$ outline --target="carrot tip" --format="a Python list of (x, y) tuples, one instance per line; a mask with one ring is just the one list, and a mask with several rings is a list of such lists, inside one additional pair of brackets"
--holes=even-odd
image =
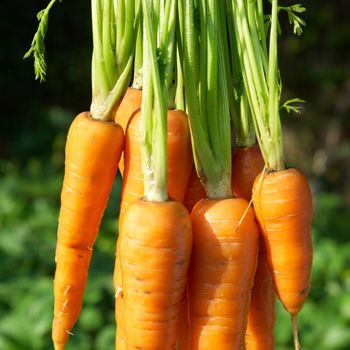
[(294, 347), (295, 350), (300, 350), (300, 344), (298, 338), (297, 321), (297, 316), (296, 314), (292, 314), (291, 316), (292, 322), (292, 329), (293, 333)]

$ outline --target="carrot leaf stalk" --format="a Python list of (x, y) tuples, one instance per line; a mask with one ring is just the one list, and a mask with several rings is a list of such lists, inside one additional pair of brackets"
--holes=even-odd
[[(94, 46), (92, 61), (92, 101), (90, 110), (93, 118), (103, 120), (114, 120), (114, 111), (118, 102), (124, 94), (127, 88), (131, 73), (134, 56), (136, 34), (140, 17), (141, 6), (139, 1), (129, 1), (125, 2), (122, 12), (116, 11), (114, 2), (110, 0), (91, 0), (92, 10), (93, 47)], [(119, 38), (122, 33), (123, 39)]]
[[(180, 7), (184, 18), (180, 19), (183, 23), (183, 63), (186, 104), (188, 110), (194, 148), (194, 156), (197, 172), (206, 190), (208, 198), (229, 198), (232, 194), (230, 180), (231, 174), (230, 147), (231, 137), (229, 107), (227, 102), (228, 96), (223, 51), (218, 50), (218, 46), (222, 47), (223, 43), (220, 34), (218, 22), (219, 15), (218, 6), (215, 1), (201, 1), (201, 25), (208, 27), (204, 30), (198, 28), (194, 2), (190, 0), (181, 0)], [(218, 80), (222, 84), (218, 90)], [(198, 86), (201, 92), (198, 95)], [(201, 41), (197, 39), (201, 35)]]
[[(176, 0), (168, 0), (165, 5), (163, 20), (155, 20), (158, 16), (152, 12), (157, 8), (155, 7), (151, 10), (153, 3), (146, 0), (142, 0), (144, 27), (143, 79), (142, 122), (142, 164), (144, 176), (144, 188), (146, 200), (163, 201), (168, 200), (167, 185), (167, 101), (169, 84), (172, 79), (172, 72), (174, 61), (173, 57), (174, 53), (174, 41), (176, 18)], [(156, 40), (158, 32), (160, 35), (160, 42), (158, 47)]]

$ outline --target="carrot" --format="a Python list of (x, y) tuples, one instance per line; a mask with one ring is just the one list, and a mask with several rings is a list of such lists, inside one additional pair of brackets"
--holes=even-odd
[[(127, 89), (127, 90), (121, 102), (116, 111), (115, 116), (115, 122), (119, 124), (123, 129), (124, 133), (126, 133), (127, 126), (131, 118), (136, 111), (141, 108), (142, 94), (142, 90), (131, 87)], [(119, 169), (122, 176), (124, 171), (124, 155), (122, 155), (119, 165)]]
[(251, 146), (234, 149), (232, 153), (232, 167), (234, 170), (232, 173), (232, 189), (235, 196), (246, 199), (248, 201), (250, 201), (252, 193), (253, 184), (256, 177), (262, 170), (264, 166), (264, 161), (262, 157), (260, 149), (258, 145), (253, 145)]
[(247, 313), (250, 301), (250, 292), (256, 267), (258, 248), (258, 232), (252, 208), (245, 214), (248, 204), (244, 199), (229, 198), (222, 200), (203, 199), (195, 207), (192, 212), (191, 217), (193, 228), (193, 249), (191, 260), (189, 278), (189, 291), (190, 331), (191, 345), (188, 349), (240, 349), (243, 344)]
[[(312, 215), (312, 200), (310, 188), (304, 175), (296, 169), (286, 169), (284, 158), (282, 130), (280, 115), (281, 78), (278, 67), (278, 17), (279, 11), (278, 0), (271, 0), (271, 20), (268, 50), (265, 40), (266, 36), (265, 32), (263, 6), (261, 2), (256, 4), (245, 0), (235, 0), (232, 15), (232, 21), (236, 31), (239, 55), (241, 66), (251, 67), (242, 71), (242, 75), (252, 113), (257, 137), (266, 166), (264, 170), (255, 180), (253, 188), (253, 203), (259, 225), (264, 238), (268, 263), (277, 295), (286, 309), (292, 315), (292, 321), (294, 344), (295, 350), (300, 348), (297, 333), (296, 318), (304, 303), (309, 292), (312, 254), (311, 232), (310, 227)], [(299, 22), (300, 18), (295, 13), (295, 21)], [(257, 29), (261, 34), (260, 39), (256, 34)], [(303, 30), (299, 26), (299, 33)]]
[(86, 282), (88, 269), (92, 253), (92, 248), (97, 235), (100, 223), (113, 182), (123, 146), (123, 132), (120, 126), (112, 122), (97, 120), (92, 119), (88, 111), (77, 115), (69, 129), (66, 146), (65, 174), (61, 196), (61, 206), (57, 236), (56, 259), (56, 269), (54, 283), (54, 315), (52, 336), (56, 349), (63, 349), (73, 326), (78, 318), (81, 308), (83, 294)]
[(195, 170), (194, 168), (188, 183), (183, 203), (189, 212), (190, 213), (195, 205), (199, 201), (206, 196), (205, 190), (199, 179)]
[[(115, 20), (116, 12), (116, 3), (111, 0), (104, 1), (102, 7), (100, 1), (92, 0), (93, 59), (92, 64), (92, 97), (90, 111), (79, 114), (72, 123), (69, 129), (66, 145), (65, 169), (58, 226), (56, 253), (56, 268), (54, 282), (54, 316), (52, 326), (52, 339), (56, 350), (63, 350), (81, 310), (84, 291), (94, 244), (115, 176), (124, 141), (123, 129), (113, 121), (114, 112), (127, 88), (129, 81), (135, 48), (135, 34), (140, 16), (140, 7), (131, 2), (124, 5), (125, 14), (123, 22)], [(49, 13), (56, 0), (52, 0), (45, 9), (40, 12), (39, 25), (31, 46), (25, 57), (34, 56), (35, 77), (44, 80), (46, 71), (44, 37), (47, 30)], [(121, 33), (129, 39), (121, 48)], [(116, 23), (116, 28), (112, 28), (110, 23)]]
[[(175, 200), (182, 202), (184, 198), (187, 186), (192, 170), (192, 159), (190, 135), (187, 116), (183, 111), (177, 110), (168, 110), (167, 117), (167, 121), (168, 129), (167, 133), (168, 155), (168, 192), (170, 197)], [(125, 158), (125, 168), (122, 186), (121, 203), (120, 215), (123, 216), (126, 209), (132, 202), (140, 198), (144, 192), (142, 169), (140, 156), (141, 152), (141, 113), (137, 112), (131, 119), (128, 126), (126, 134), (124, 154)]]
[(129, 206), (121, 223), (119, 245), (123, 291), (122, 296), (123, 317), (122, 321), (126, 342), (126, 349), (175, 349), (177, 335), (178, 317), (186, 284), (186, 273), (190, 258), (192, 238), (190, 220), (186, 209), (182, 204), (173, 201), (163, 202), (153, 202), (140, 199)]
[[(271, 274), (266, 261), (266, 251), (264, 243), (261, 236), (259, 243), (258, 266), (254, 278), (254, 283), (251, 295), (251, 303), (248, 314), (246, 335), (245, 336), (245, 348), (248, 350), (266, 350), (274, 348), (274, 337), (273, 333), (275, 318), (275, 294)], [(258, 174), (263, 170), (264, 162), (258, 144), (253, 146), (236, 149), (233, 151), (232, 164), (234, 170), (232, 174), (232, 186), (234, 193), (238, 196), (250, 201), (254, 181)]]
[[(118, 255), (115, 282), (120, 284), (117, 307), (117, 318), (119, 330), (117, 336), (117, 344), (128, 349), (175, 349), (176, 344), (179, 312), (183, 301), (192, 243), (191, 223), (187, 210), (181, 203), (173, 201), (168, 194), (176, 198), (179, 194), (183, 197), (191, 171), (192, 161), (186, 113), (179, 111), (167, 111), (169, 83), (172, 79), (176, 12), (176, 1), (165, 2), (163, 17), (157, 11), (156, 1), (143, 0), (145, 39), (143, 44), (145, 55), (143, 71), (143, 87), (142, 112), (134, 115), (128, 126), (125, 156), (125, 169), (123, 182), (130, 181), (128, 185), (130, 191), (133, 178), (131, 166), (143, 171), (142, 191), (134, 201), (125, 206), (121, 220), (119, 221), (120, 231), (117, 248)], [(157, 56), (157, 52), (167, 52), (165, 59)], [(135, 162), (132, 158), (135, 154), (142, 159)], [(133, 132), (137, 142), (132, 143)], [(185, 166), (180, 165), (183, 156)], [(156, 47), (157, 37), (161, 39)], [(124, 196), (126, 187), (122, 187)], [(183, 179), (187, 180), (182, 184)]]

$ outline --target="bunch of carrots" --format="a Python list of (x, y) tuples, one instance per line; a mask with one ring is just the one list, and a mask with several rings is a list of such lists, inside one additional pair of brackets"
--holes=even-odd
[[(281, 104), (281, 78), (278, 67), (279, 14), (286, 11), (296, 34), (300, 34), (305, 23), (299, 16), (305, 9), (300, 5), (280, 7), (277, 0), (225, 0), (91, 0), (93, 40), (92, 73), (92, 98), (90, 111), (79, 114), (72, 122), (67, 136), (65, 165), (57, 237), (52, 336), (55, 350), (63, 349), (80, 314), (93, 247), (118, 167), (123, 177), (114, 275), (116, 332), (116, 349), (181, 350), (274, 349), (275, 302), (277, 296), (291, 316), (295, 350), (299, 348), (296, 319), (309, 293), (312, 256), (311, 232), (312, 198), (307, 179), (300, 171), (285, 165), (280, 109), (299, 111), (294, 99)], [(34, 56), (36, 78), (44, 80), (46, 71), (44, 38), (47, 31), (49, 12), (56, 0), (52, 0), (39, 15), (39, 28), (25, 57)]]

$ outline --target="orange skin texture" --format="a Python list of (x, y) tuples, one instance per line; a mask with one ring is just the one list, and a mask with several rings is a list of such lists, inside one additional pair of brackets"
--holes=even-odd
[[(141, 108), (142, 100), (142, 90), (136, 89), (130, 86), (126, 91), (126, 92), (121, 102), (116, 111), (115, 116), (115, 122), (121, 126), (125, 134), (130, 119), (135, 112)], [(124, 158), (123, 153), (119, 163), (119, 169), (122, 176), (124, 171)]]
[(54, 316), (52, 334), (55, 349), (63, 349), (68, 339), (69, 334), (81, 311), (82, 301), (93, 247), (112, 186), (123, 147), (123, 132), (121, 127), (113, 122), (98, 121), (91, 118), (87, 111), (78, 115), (74, 120), (69, 130), (66, 145), (65, 171), (61, 199), (61, 205), (57, 237), (56, 256), (56, 269), (54, 283)]
[[(270, 350), (274, 349), (274, 334), (273, 334), (275, 319), (275, 300), (276, 298), (271, 273), (268, 267), (266, 257), (266, 250), (261, 236), (259, 242), (259, 246), (258, 263), (251, 295), (251, 303), (248, 314), (248, 320), (245, 341), (245, 349), (250, 350)], [(234, 149), (232, 156), (232, 188), (236, 196), (243, 198), (249, 201), (251, 200), (252, 190), (255, 178), (264, 169), (264, 161), (260, 149), (258, 145), (252, 145), (254, 146)]]
[(211, 350), (215, 349), (226, 350), (240, 350), (243, 345), (246, 326), (246, 319), (250, 301), (250, 295), (257, 263), (258, 245), (258, 230), (252, 209), (248, 210), (240, 225), (238, 225), (248, 206), (248, 202), (243, 199), (230, 198), (221, 200), (207, 199), (202, 199), (194, 208), (191, 215), (193, 234), (193, 247), (190, 267), (188, 292), (189, 298), (189, 333), (185, 338), (183, 346), (180, 338), (180, 349), (201, 350)]
[[(184, 198), (189, 179), (191, 175), (193, 165), (190, 135), (187, 115), (183, 111), (177, 110), (168, 110), (167, 116), (168, 130), (167, 140), (168, 146), (168, 189), (169, 197), (177, 201), (182, 202)], [(129, 123), (126, 134), (124, 151), (125, 163), (125, 167), (122, 185), (120, 215), (122, 217), (126, 209), (131, 203), (144, 195), (144, 187), (141, 160), (141, 113), (139, 110), (132, 118)]]
[(256, 193), (254, 197), (254, 207), (257, 219), (261, 228), (266, 248), (267, 259), (272, 275), (274, 285), (277, 295), (288, 312), (292, 315), (296, 315), (301, 309), (308, 295), (310, 284), (310, 279), (312, 260), (311, 224), (312, 216), (312, 197), (310, 188), (306, 178), (301, 172), (292, 168), (281, 171), (266, 173), (257, 177), (254, 184), (253, 192)]
[(258, 145), (254, 145), (250, 147), (238, 148), (233, 150), (232, 155), (232, 189), (235, 196), (239, 198), (243, 198), (250, 201), (252, 194), (252, 190), (255, 178), (262, 171), (264, 167), (264, 161), (260, 149)]
[(183, 203), (189, 212), (190, 213), (197, 202), (199, 202), (202, 198), (206, 197), (206, 193), (204, 188), (197, 175), (195, 168), (193, 168), (193, 169), (186, 191)]
[(254, 279), (254, 283), (252, 291), (250, 308), (249, 308), (247, 328), (245, 338), (245, 350), (270, 350), (274, 349), (274, 336), (273, 332), (275, 321), (275, 304), (276, 296), (273, 285), (271, 273), (268, 266), (265, 247), (262, 237), (260, 237), (259, 242), (258, 264)]
[(187, 210), (181, 203), (173, 201), (161, 202), (150, 202), (140, 199), (129, 206), (121, 223), (120, 228), (121, 235), (118, 241), (118, 247), (120, 254), (120, 266), (122, 289), (121, 293), (123, 312), (121, 316), (122, 320), (126, 349), (159, 350), (175, 349), (180, 309), (183, 302), (192, 245), (191, 222)]

